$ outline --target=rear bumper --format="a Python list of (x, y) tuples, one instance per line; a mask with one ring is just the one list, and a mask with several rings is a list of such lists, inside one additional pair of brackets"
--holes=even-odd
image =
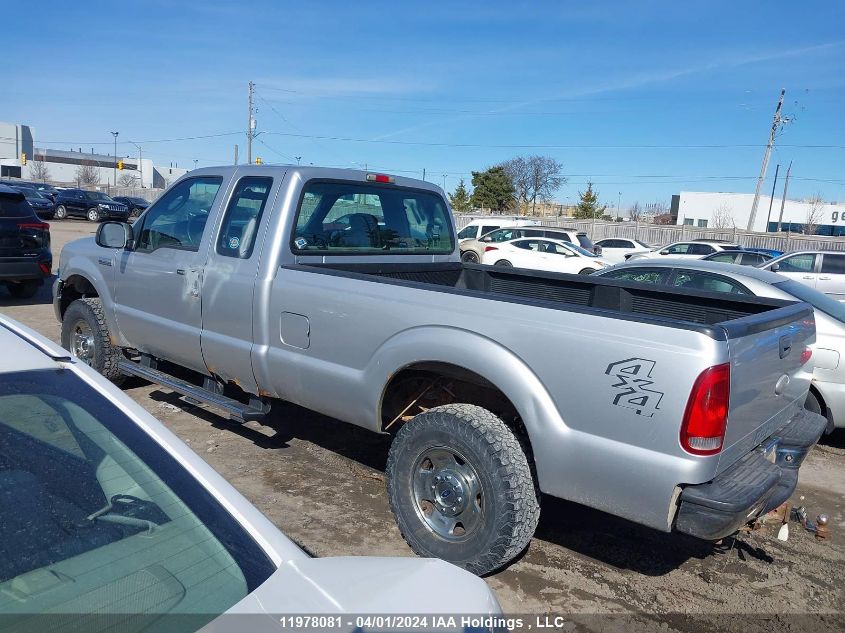
[(797, 484), (800, 465), (825, 428), (827, 421), (824, 417), (802, 409), (788, 423), (759, 446), (710, 482), (685, 487), (680, 497), (680, 504), (675, 523), (675, 530), (706, 540), (716, 540), (732, 534), (743, 525), (783, 503), (792, 495)]
[[(42, 280), (50, 276), (52, 264), (52, 258), (47, 255), (39, 257), (20, 257), (0, 258), (0, 281), (9, 281)], [(47, 267), (47, 272), (42, 268), (42, 264)]]

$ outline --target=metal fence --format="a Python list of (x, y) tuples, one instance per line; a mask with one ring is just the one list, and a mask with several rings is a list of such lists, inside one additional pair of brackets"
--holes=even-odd
[[(833, 237), (808, 235), (789, 233), (772, 233), (750, 232), (734, 228), (728, 229), (701, 228), (684, 225), (656, 225), (648, 223), (630, 222), (610, 222), (598, 220), (576, 220), (564, 217), (538, 218), (525, 217), (528, 219), (537, 219), (543, 226), (564, 227), (586, 232), (593, 241), (615, 237), (635, 239), (654, 246), (661, 246), (674, 242), (695, 239), (728, 239), (747, 247), (773, 249), (785, 252), (800, 250), (830, 250), (845, 251), (845, 239)], [(489, 218), (495, 221), (496, 215), (463, 214), (455, 216), (458, 231), (474, 219)]]

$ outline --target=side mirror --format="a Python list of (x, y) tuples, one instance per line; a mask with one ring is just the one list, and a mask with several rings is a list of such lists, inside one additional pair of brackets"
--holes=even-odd
[(122, 222), (108, 221), (100, 224), (97, 230), (95, 239), (98, 246), (106, 248), (117, 249), (125, 249), (131, 246), (134, 240), (134, 234), (132, 226)]
[(777, 272), (779, 269), (780, 268), (779, 263), (773, 263), (769, 268), (770, 271), (773, 272)]
[(668, 249), (663, 249), (665, 250), (660, 251), (660, 255), (668, 255), (669, 253)]

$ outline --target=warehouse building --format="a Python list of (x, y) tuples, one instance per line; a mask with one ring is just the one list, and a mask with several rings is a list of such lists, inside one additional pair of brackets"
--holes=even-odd
[[(753, 230), (761, 232), (789, 231), (795, 233), (812, 233), (817, 235), (836, 236), (845, 235), (845, 204), (815, 200), (786, 200), (781, 214), (781, 199), (761, 196), (758, 205)], [(681, 192), (672, 197), (670, 212), (676, 224), (706, 228), (731, 228), (746, 229), (754, 200), (754, 194), (715, 192)]]
[(41, 148), (37, 146), (34, 131), (30, 126), (0, 122), (0, 178), (20, 178), (26, 180), (47, 180), (53, 183), (79, 186), (84, 171), (88, 171), (99, 186), (129, 186), (141, 188), (165, 188), (174, 180), (185, 174), (189, 170), (172, 166), (159, 168), (152, 160), (144, 158), (140, 149), (137, 156), (125, 156), (96, 153), (92, 149), (86, 152), (81, 148), (62, 150)]

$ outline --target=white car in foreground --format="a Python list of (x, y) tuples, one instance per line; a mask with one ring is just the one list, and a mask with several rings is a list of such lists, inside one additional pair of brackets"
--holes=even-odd
[(574, 274), (589, 274), (611, 265), (609, 262), (578, 246), (563, 240), (546, 238), (528, 237), (506, 242), (502, 242), (486, 246), (481, 263), (498, 266), (512, 266), (520, 268)]
[[(200, 629), (213, 631), (350, 630), (372, 627), (347, 614), (500, 614), (499, 604), (484, 581), (448, 563), (433, 559), (356, 557), (318, 559), (307, 555), (170, 431), (103, 377), (62, 349), (19, 324), (0, 315), (0, 547), (0, 629), (18, 631), (194, 631)], [(324, 617), (296, 623), (285, 614)]]
[(726, 241), (701, 239), (689, 241), (676, 242), (660, 248), (654, 249), (648, 252), (641, 252), (633, 253), (625, 257), (626, 261), (645, 259), (658, 259), (665, 256), (688, 259), (700, 259), (708, 255), (726, 250), (737, 250), (743, 248), (739, 245)]
[(602, 258), (614, 264), (623, 262), (628, 255), (651, 252), (654, 248), (636, 239), (622, 238), (606, 238), (595, 242), (595, 245), (601, 247), (601, 254)]

